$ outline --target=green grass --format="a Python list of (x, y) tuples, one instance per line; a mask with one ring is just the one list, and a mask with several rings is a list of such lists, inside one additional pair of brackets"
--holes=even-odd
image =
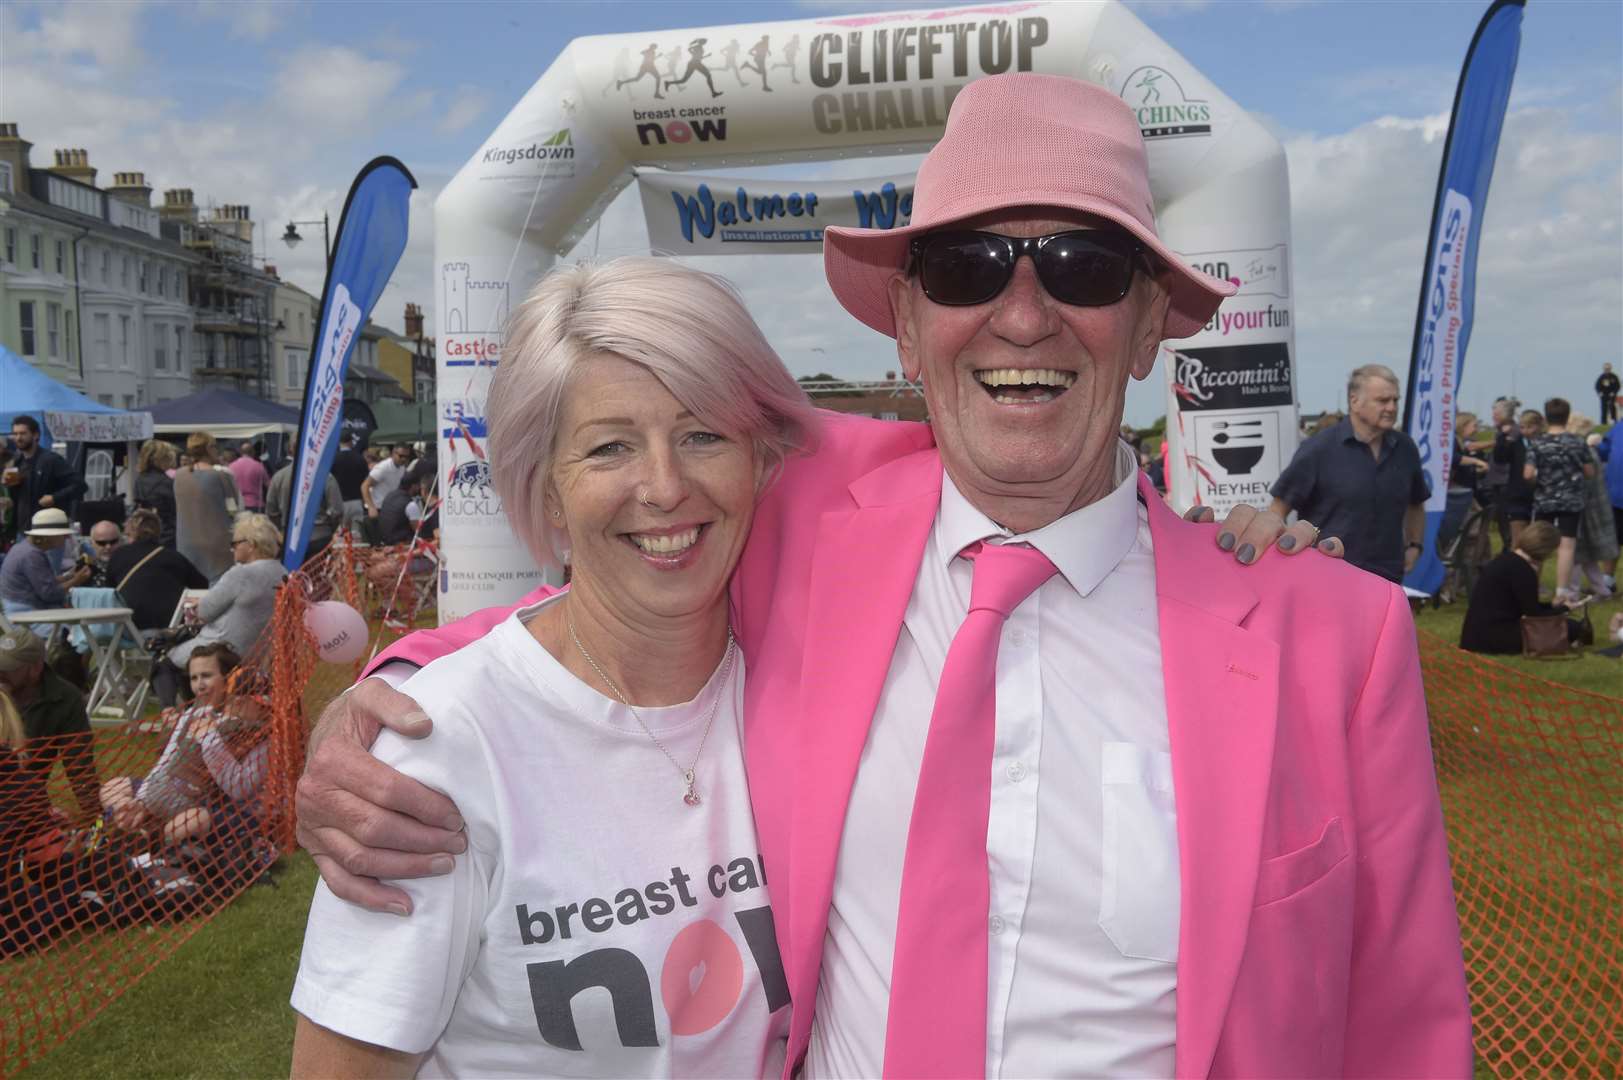
[(274, 869), (274, 884), (256, 884), (202, 928), (172, 956), (65, 1043), (18, 1076), (30, 1080), (81, 1080), (85, 1077), (158, 1078), (285, 1077), (289, 1070), (294, 1017), (288, 1005), (316, 873), (309, 857), (300, 853), (281, 860)]
[[(285, 1077), (289, 1066), (294, 1019), (288, 1003), (315, 874), (311, 859), (299, 852), (277, 863), (274, 886), (256, 885), (202, 927), (167, 960), (63, 1044), (20, 1075), (28, 1080), (78, 1080), (84, 1076), (151, 1077)], [(1538, 678), (1600, 693), (1623, 696), (1623, 663), (1590, 655), (1570, 662), (1541, 662), (1512, 657), (1494, 659)], [(1544, 767), (1537, 764), (1513, 779), (1498, 775), (1456, 776), (1445, 783), (1445, 803), (1473, 803), (1513, 783), (1524, 792), (1535, 790)], [(1536, 824), (1515, 837), (1516, 852), (1502, 852), (1492, 836), (1474, 828), (1458, 838), (1456, 861), (1469, 849), (1479, 869), (1487, 869), (1498, 853), (1510, 860), (1559, 838), (1541, 834)], [(1458, 604), (1438, 610), (1424, 610), (1416, 619), (1421, 628), (1450, 642), (1457, 641), (1465, 605)], [(1558, 940), (1484, 941), (1481, 927), (1466, 928), (1471, 951), (1535, 945), (1552, 952), (1568, 947)], [(1541, 887), (1545, 903), (1570, 889), (1570, 879), (1554, 873)], [(29, 964), (49, 964), (52, 953), (18, 962), (1, 973), (17, 979)], [(1593, 616), (1602, 634), (1610, 614), (1623, 606), (1615, 601), (1598, 606)], [(1606, 889), (1615, 886), (1615, 867), (1597, 869)], [(1526, 866), (1502, 868), (1503, 877), (1527, 877)], [(1527, 937), (1541, 940), (1560, 930), (1542, 926)], [(1592, 991), (1599, 996), (1615, 995), (1609, 980)], [(1585, 719), (1600, 725), (1617, 722), (1600, 716)], [(1491, 1075), (1486, 1061), (1478, 1074)]]

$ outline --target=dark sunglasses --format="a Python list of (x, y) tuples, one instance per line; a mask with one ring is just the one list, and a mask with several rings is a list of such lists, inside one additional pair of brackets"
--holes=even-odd
[(1072, 306), (1097, 307), (1117, 303), (1128, 294), (1137, 264), (1143, 262), (1146, 272), (1152, 272), (1143, 244), (1126, 233), (1109, 230), (1076, 230), (1036, 237), (1012, 237), (984, 231), (944, 231), (912, 239), (909, 275), (918, 274), (925, 295), (934, 303), (949, 306), (966, 306), (984, 303), (998, 296), (1012, 278), (1019, 257), (1029, 255), (1044, 289), (1056, 300)]
[(96, 546), (100, 547), (105, 546), (116, 546), (120, 541), (116, 538), (108, 540), (92, 540), (92, 543)]

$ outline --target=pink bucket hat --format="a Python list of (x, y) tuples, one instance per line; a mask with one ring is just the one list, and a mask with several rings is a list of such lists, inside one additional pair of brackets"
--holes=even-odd
[(887, 289), (888, 280), (905, 265), (912, 237), (994, 210), (1021, 206), (1066, 208), (1108, 219), (1134, 235), (1171, 271), (1171, 302), (1164, 330), (1166, 338), (1187, 338), (1200, 330), (1237, 286), (1193, 269), (1161, 242), (1156, 233), (1144, 145), (1132, 108), (1107, 90), (1071, 77), (1021, 73), (984, 77), (969, 84), (953, 102), (943, 137), (928, 153), (917, 174), (910, 226), (893, 229), (827, 227), (824, 236), (825, 275), (838, 301), (861, 322), (893, 338), (896, 331)]

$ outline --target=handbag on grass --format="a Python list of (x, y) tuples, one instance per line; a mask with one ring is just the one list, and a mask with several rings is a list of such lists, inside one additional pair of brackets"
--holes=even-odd
[(1560, 658), (1574, 655), (1569, 639), (1567, 615), (1562, 614), (1545, 615), (1525, 615), (1521, 617), (1520, 625), (1524, 658)]

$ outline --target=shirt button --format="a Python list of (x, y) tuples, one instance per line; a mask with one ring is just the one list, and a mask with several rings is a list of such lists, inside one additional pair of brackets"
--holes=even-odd
[(1017, 783), (1021, 782), (1028, 774), (1028, 769), (1021, 761), (1014, 761), (1009, 764), (1006, 769), (1007, 776), (1012, 782)]
[(1016, 629), (1011, 632), (1009, 640), (1012, 645), (1019, 647), (1023, 647), (1029, 643), (1030, 636), (1025, 630)]
[(989, 918), (988, 925), (989, 932), (993, 935), (1001, 934), (1006, 929), (1006, 921), (1000, 916), (994, 915)]

